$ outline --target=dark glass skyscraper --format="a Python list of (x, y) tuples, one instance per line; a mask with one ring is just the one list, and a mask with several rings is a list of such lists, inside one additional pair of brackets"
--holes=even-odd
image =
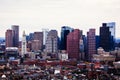
[(30, 41), (34, 40), (34, 33), (30, 33), (27, 41)]
[(13, 35), (13, 45), (14, 47), (18, 47), (19, 45), (19, 26), (17, 25), (12, 25)]
[(67, 42), (67, 36), (71, 31), (72, 33), (73, 29), (67, 26), (63, 26), (61, 29), (61, 40), (60, 49), (62, 50), (66, 50)]
[(100, 36), (96, 35), (96, 51), (100, 46)]
[(111, 33), (108, 26), (107, 27), (107, 23), (103, 23), (102, 26), (101, 28), (100, 26), (100, 47), (101, 47), (106, 51), (107, 51), (111, 50), (110, 45), (111, 47)]

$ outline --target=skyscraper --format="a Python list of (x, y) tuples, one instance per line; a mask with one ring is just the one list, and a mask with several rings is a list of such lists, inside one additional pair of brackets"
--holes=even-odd
[(19, 26), (17, 25), (12, 25), (13, 35), (13, 45), (14, 47), (18, 47), (19, 45)]
[(84, 46), (84, 51), (85, 55), (84, 56), (84, 60), (87, 60), (88, 56), (87, 58), (88, 54), (87, 56), (87, 37), (84, 35), (82, 35), (83, 42)]
[(115, 39), (115, 31), (116, 27), (115, 29), (116, 25), (115, 27), (115, 22), (110, 22), (108, 23), (107, 24), (108, 28), (109, 26), (109, 30), (111, 33), (111, 37), (112, 35)]
[[(36, 41), (37, 40), (38, 45), (37, 43), (38, 46), (39, 47), (35, 49), (42, 50), (43, 44), (43, 32), (34, 32), (34, 40)], [(33, 49), (34, 49), (34, 48), (33, 47)]]
[(34, 40), (34, 33), (30, 33), (29, 36), (29, 40), (27, 41), (31, 41)]
[(34, 50), (35, 52), (39, 50), (40, 50), (40, 40), (32, 40), (31, 44), (33, 45), (31, 47), (33, 52)]
[(88, 60), (91, 61), (94, 53), (95, 55), (96, 53), (96, 42), (95, 33), (95, 29), (90, 29), (88, 33), (87, 31), (87, 48), (88, 56)]
[(96, 35), (96, 51), (100, 46), (100, 36)]
[(54, 53), (58, 52), (58, 34), (56, 30), (52, 30), (48, 32), (46, 43), (45, 47), (45, 51), (48, 53)]
[(42, 29), (43, 33), (43, 45), (45, 45), (47, 37), (47, 35), (49, 31), (49, 29)]
[(108, 28), (109, 26), (109, 30), (111, 33), (111, 40), (110, 38), (111, 43), (110, 41), (111, 45), (110, 46), (111, 50), (114, 50), (115, 48), (115, 31), (116, 27), (115, 29), (116, 25), (115, 27), (115, 22), (110, 22), (108, 23), (107, 24)]
[(80, 59), (83, 60), (84, 60), (85, 56), (84, 47), (84, 45), (82, 37), (81, 37), (79, 41), (79, 47), (80, 45), (79, 49), (80, 47)]
[(72, 33), (73, 29), (67, 26), (63, 26), (61, 29), (61, 38), (60, 49), (62, 50), (66, 50), (67, 44), (67, 36), (71, 31)]
[(24, 56), (27, 52), (27, 48), (26, 39), (26, 35), (24, 30), (22, 38), (22, 49), (21, 56), (24, 57)]
[(107, 27), (107, 23), (103, 23), (101, 28), (100, 26), (100, 47), (101, 47), (106, 51), (112, 50), (110, 49), (111, 43), (111, 33), (108, 26)]
[(80, 30), (79, 29), (75, 29), (74, 31), (69, 33), (67, 36), (67, 48), (68, 58), (71, 59), (75, 59), (79, 60), (80, 58), (79, 54), (80, 52), (79, 46), (80, 34)]
[(6, 47), (13, 47), (13, 30), (8, 29), (5, 34), (5, 41), (6, 39), (5, 43), (6, 41)]

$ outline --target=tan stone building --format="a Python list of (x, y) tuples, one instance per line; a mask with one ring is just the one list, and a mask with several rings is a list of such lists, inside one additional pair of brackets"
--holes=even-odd
[(115, 56), (110, 54), (110, 52), (105, 52), (103, 48), (99, 47), (101, 48), (98, 48), (97, 53), (99, 54), (94, 54), (93, 56), (93, 60), (96, 61), (115, 61), (116, 56), (115, 58)]

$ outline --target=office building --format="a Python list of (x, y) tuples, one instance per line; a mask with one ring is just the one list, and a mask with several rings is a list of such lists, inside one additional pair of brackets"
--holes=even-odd
[(19, 45), (19, 26), (17, 25), (12, 25), (13, 35), (13, 45), (14, 47), (18, 47)]
[(98, 62), (102, 61), (107, 62), (112, 62), (110, 61), (114, 62), (115, 60), (115, 56), (110, 54), (110, 52), (105, 52), (103, 48), (101, 47), (100, 46), (97, 50), (97, 53), (99, 54), (94, 54), (93, 57), (93, 61), (97, 61)]
[(57, 53), (58, 51), (58, 34), (56, 30), (52, 30), (48, 32), (46, 43), (45, 47), (45, 51), (48, 53)]
[[(43, 32), (34, 32), (34, 38), (33, 41), (37, 41), (38, 44), (36, 44), (36, 47), (39, 47), (35, 49), (38, 49), (37, 51), (39, 50), (42, 50), (42, 47), (43, 47)], [(35, 48), (34, 49), (32, 44), (32, 49), (33, 49), (33, 52)], [(35, 44), (34, 44), (35, 47)], [(35, 51), (36, 51), (36, 50)]]
[(102, 27), (100, 27), (100, 47), (101, 47), (106, 51), (110, 51), (111, 49), (111, 33), (109, 29), (109, 28), (105, 22), (104, 24), (103, 22)]
[(87, 60), (88, 56), (87, 58), (88, 54), (87, 56), (87, 38), (84, 34), (82, 37), (84, 48), (84, 54), (85, 52), (84, 56), (84, 60)]
[(17, 59), (19, 54), (18, 49), (17, 47), (7, 47), (6, 49), (6, 53), (5, 51), (6, 55), (5, 53), (7, 59), (9, 60), (13, 60)]
[(80, 60), (85, 60), (85, 45), (84, 47), (85, 43), (84, 45), (84, 39), (83, 32), (84, 31), (80, 30), (80, 35), (79, 44), (80, 56)]
[(71, 31), (72, 33), (73, 29), (67, 26), (63, 26), (61, 29), (61, 38), (60, 49), (62, 50), (66, 50), (67, 44), (67, 36)]
[(109, 26), (109, 30), (111, 33), (111, 37), (112, 35), (115, 39), (115, 33), (116, 27), (115, 22), (111, 22), (107, 23), (108, 28)]
[(79, 29), (75, 29), (74, 31), (69, 33), (67, 36), (67, 48), (68, 58), (70, 59), (74, 59), (79, 60), (80, 58), (80, 54), (79, 56), (80, 51), (79, 46), (80, 48), (79, 44), (80, 36), (80, 30)]
[(29, 36), (29, 37), (28, 41), (32, 41), (34, 38), (34, 33), (30, 33)]
[(42, 29), (43, 33), (43, 45), (45, 45), (47, 37), (49, 30), (50, 29)]
[(85, 58), (84, 45), (84, 43), (82, 38), (81, 36), (79, 43), (80, 48), (79, 46), (80, 50), (80, 60), (84, 60)]
[(96, 35), (96, 51), (100, 46), (100, 36)]
[(27, 52), (27, 48), (26, 37), (25, 31), (24, 30), (22, 37), (22, 47), (21, 56), (24, 57), (24, 56)]
[(7, 47), (13, 47), (13, 30), (8, 29), (5, 34), (5, 39), (6, 41), (5, 40), (6, 46)]
[(40, 50), (40, 40), (32, 40), (31, 43), (32, 47), (31, 45), (32, 51), (36, 52)]
[(91, 61), (94, 53), (95, 55), (96, 53), (96, 42), (95, 33), (95, 29), (90, 29), (87, 33), (87, 50), (88, 60)]
[(108, 28), (109, 26), (109, 30), (111, 33), (111, 37), (110, 42), (111, 40), (110, 44), (111, 42), (111, 47), (110, 45), (111, 50), (115, 50), (115, 37), (116, 39), (115, 34), (116, 30), (115, 32), (116, 28), (115, 22), (110, 22), (108, 23), (107, 24)]

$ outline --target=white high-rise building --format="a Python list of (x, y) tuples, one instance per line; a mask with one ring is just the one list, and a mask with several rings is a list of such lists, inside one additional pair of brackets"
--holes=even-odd
[(26, 44), (26, 35), (24, 30), (22, 38), (22, 49), (21, 56), (24, 57), (24, 55), (25, 55), (27, 51)]
[(42, 29), (43, 35), (43, 45), (47, 44), (46, 43), (47, 36), (49, 31), (49, 29)]

